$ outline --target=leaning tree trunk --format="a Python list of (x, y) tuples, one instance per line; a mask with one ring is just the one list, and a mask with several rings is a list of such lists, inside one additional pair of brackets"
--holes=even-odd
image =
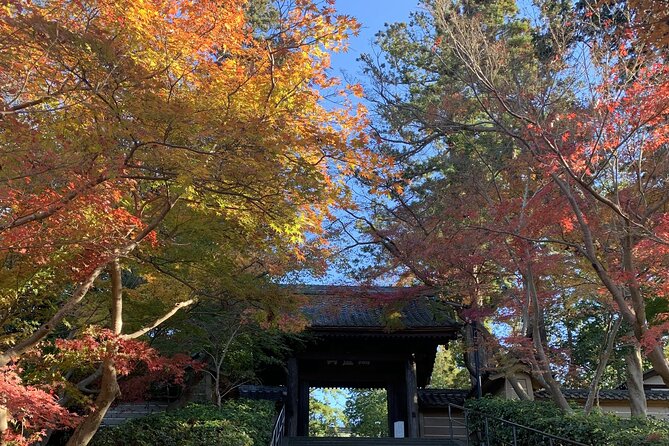
[[(644, 296), (640, 285), (637, 280), (637, 269), (634, 260), (634, 244), (631, 225), (627, 222), (626, 227), (626, 236), (622, 238), (623, 254), (623, 267), (626, 274), (631, 278), (628, 288), (629, 299), (631, 303), (633, 312), (627, 312), (629, 321), (633, 328), (634, 335), (639, 342), (643, 341), (644, 336), (648, 330), (648, 324)], [(649, 352), (648, 357), (654, 369), (663, 380), (664, 384), (669, 386), (669, 365), (665, 354), (661, 346), (657, 345)]]
[[(110, 406), (120, 394), (120, 389), (118, 384), (116, 371), (113, 357), (109, 357), (104, 359), (102, 366), (102, 375), (100, 392), (95, 401), (95, 409), (85, 417), (81, 424), (76, 428), (74, 433), (67, 443), (67, 446), (86, 446), (94, 436)], [(122, 281), (120, 264), (117, 258), (110, 263), (109, 268), (111, 280), (111, 292), (112, 296), (111, 305), (111, 329), (115, 335), (121, 335), (123, 323), (122, 314)], [(114, 345), (109, 345), (110, 350), (114, 349)]]
[[(643, 335), (647, 329), (644, 298), (633, 278), (632, 285), (628, 286), (629, 300), (619, 283), (611, 277), (599, 258), (591, 229), (582, 211), (579, 203), (572, 192), (570, 185), (555, 173), (550, 176), (561, 190), (568, 201), (577, 220), (583, 236), (583, 247), (580, 252), (590, 263), (601, 282), (609, 292), (618, 306), (619, 311), (625, 322), (632, 327), (634, 337), (639, 341), (643, 340)], [(646, 401), (642, 383), (641, 351), (636, 347), (634, 353), (625, 356), (627, 368), (629, 393), (633, 414), (642, 415), (646, 413)], [(654, 367), (656, 367), (665, 384), (669, 385), (669, 369), (666, 358), (661, 348), (654, 348), (649, 357)], [(623, 249), (623, 266), (625, 271), (633, 277), (635, 269), (633, 264), (631, 232), (628, 226), (627, 231), (628, 237), (623, 237), (621, 241)]]
[[(103, 270), (106, 265), (100, 265), (91, 272), (85, 280), (78, 284), (73, 293), (51, 318), (32, 333), (19, 341), (7, 350), (0, 352), (0, 367), (6, 366), (11, 362), (16, 360), (35, 347), (44, 339), (61, 323), (63, 319), (79, 305)], [(113, 254), (114, 262), (118, 262), (118, 258), (126, 255), (133, 251), (145, 237), (153, 231), (164, 219), (176, 201), (169, 201), (160, 213), (137, 235), (126, 245), (115, 250)], [(9, 414), (5, 407), (0, 406), (0, 445), (2, 445), (8, 428), (7, 423)]]
[[(87, 294), (97, 278), (104, 269), (106, 265), (99, 266), (90, 273), (86, 279), (79, 283), (70, 297), (48, 321), (44, 323), (31, 334), (17, 342), (16, 344), (4, 351), (0, 352), (0, 368), (19, 358), (34, 348), (54, 330), (62, 321), (67, 316), (77, 307)], [(129, 242), (125, 245), (113, 250), (109, 258), (115, 261), (131, 253), (149, 234), (153, 232), (164, 219), (175, 204), (179, 197), (177, 196), (175, 199), (167, 201), (160, 213)]]
[(560, 385), (555, 379), (550, 369), (550, 363), (544, 349), (540, 322), (540, 318), (542, 314), (542, 309), (538, 298), (537, 291), (532, 269), (529, 264), (524, 276), (525, 284), (531, 300), (534, 311), (534, 317), (531, 318), (532, 322), (533, 343), (535, 348), (535, 353), (540, 369), (541, 375), (548, 386), (548, 390), (553, 400), (560, 409), (566, 413), (572, 413), (573, 411), (563, 394)]
[(531, 399), (527, 393), (522, 387), (519, 382), (516, 376), (512, 374), (506, 376), (506, 378), (509, 382), (514, 390), (519, 399), (523, 401), (528, 401)]
[[(471, 385), (474, 389), (477, 385), (476, 368), (476, 355), (478, 355), (479, 375), (491, 368), (489, 348), (487, 345), (492, 335), (484, 325), (480, 323), (476, 323), (474, 328), (474, 323), (468, 322), (462, 328), (463, 356), (465, 367), (469, 373)], [(459, 315), (461, 319), (467, 321), (467, 318)]]
[(463, 353), (465, 366), (469, 374), (470, 381), (472, 388), (476, 388), (477, 384), (477, 372), (475, 363), (476, 361), (473, 352), (477, 347), (474, 341), (473, 328), (471, 324), (465, 324), (462, 329), (462, 337), (464, 346)]
[(84, 446), (88, 444), (97, 431), (104, 417), (112, 403), (120, 394), (120, 390), (118, 385), (116, 371), (113, 359), (109, 358), (104, 360), (102, 368), (102, 378), (100, 392), (95, 401), (95, 409), (90, 414), (86, 416), (82, 422), (76, 429), (74, 433), (67, 443), (67, 446)]
[(600, 382), (609, 360), (611, 354), (615, 345), (615, 341), (617, 334), (622, 322), (622, 318), (618, 317), (610, 327), (607, 334), (606, 344), (604, 349), (599, 356), (597, 368), (589, 389), (589, 393), (584, 407), (584, 411), (586, 415), (590, 413), (594, 405), (595, 398), (597, 397), (599, 390)]

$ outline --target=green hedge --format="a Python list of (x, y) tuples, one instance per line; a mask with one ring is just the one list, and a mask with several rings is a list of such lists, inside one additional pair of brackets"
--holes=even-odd
[(275, 412), (274, 403), (266, 401), (232, 400), (226, 402), (221, 409), (210, 405), (190, 405), (185, 408), (135, 419), (113, 428), (104, 428), (99, 431), (91, 442), (91, 446), (153, 446), (157, 445), (174, 446), (264, 446), (269, 444)]
[[(483, 413), (537, 429), (554, 435), (594, 446), (669, 446), (669, 423), (664, 421), (652, 418), (643, 418), (624, 419), (613, 414), (593, 413), (587, 416), (577, 408), (573, 415), (564, 415), (553, 403), (534, 401), (514, 401), (491, 398), (486, 398), (479, 400), (468, 400), (465, 407), (475, 410), (468, 414), (470, 429), (484, 432), (484, 420)], [(505, 444), (511, 444), (513, 432), (509, 426), (489, 419), (488, 425), (491, 441), (490, 446)], [(548, 440), (528, 431), (518, 429), (516, 433), (519, 446), (541, 446), (550, 444)], [(552, 443), (557, 446), (559, 442)]]

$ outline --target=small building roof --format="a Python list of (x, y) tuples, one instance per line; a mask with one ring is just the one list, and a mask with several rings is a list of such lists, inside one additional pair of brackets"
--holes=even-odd
[(285, 401), (286, 395), (286, 387), (284, 386), (249, 385), (241, 385), (238, 389), (240, 398), (256, 400)]
[(471, 392), (470, 390), (458, 389), (418, 389), (418, 399), (419, 407), (423, 409), (436, 409), (447, 408), (449, 404), (453, 404), (463, 406), (465, 401)]
[[(599, 391), (599, 400), (614, 400), (629, 401), (629, 394), (628, 390), (618, 389), (603, 389)], [(588, 389), (563, 389), (562, 392), (567, 400), (583, 400), (587, 399), (589, 391)], [(669, 401), (669, 390), (645, 390), (646, 399), (652, 401)], [(534, 396), (538, 399), (550, 399), (550, 394), (545, 390), (536, 391)]]

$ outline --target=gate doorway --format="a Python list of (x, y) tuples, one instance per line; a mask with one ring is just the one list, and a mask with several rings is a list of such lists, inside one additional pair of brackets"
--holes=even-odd
[(386, 388), (311, 388), (309, 394), (309, 428), (308, 437), (352, 437), (377, 438), (390, 436), (388, 409), (388, 397)]

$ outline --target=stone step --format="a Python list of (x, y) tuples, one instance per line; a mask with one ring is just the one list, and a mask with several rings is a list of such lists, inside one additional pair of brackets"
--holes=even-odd
[(348, 437), (288, 437), (284, 443), (284, 446), (466, 446), (466, 442), (462, 440), (452, 440), (448, 438), (374, 438)]

